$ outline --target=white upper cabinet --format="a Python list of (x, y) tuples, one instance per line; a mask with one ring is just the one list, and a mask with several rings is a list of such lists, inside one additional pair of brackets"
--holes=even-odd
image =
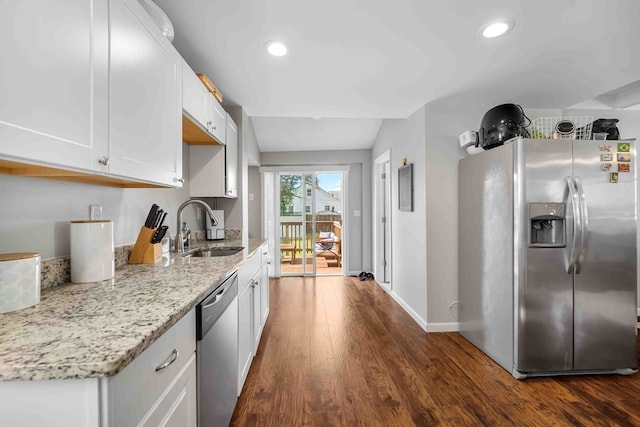
[(209, 123), (210, 119), (209, 108), (209, 98), (211, 95), (194, 72), (183, 59), (183, 112), (187, 115), (189, 119), (196, 123), (209, 132)]
[(208, 97), (209, 107), (210, 131), (215, 138), (223, 144), (227, 143), (226, 142), (226, 119), (227, 113), (222, 107), (220, 103), (210, 94), (209, 99)]
[(77, 181), (133, 186), (140, 182), (144, 185), (182, 186), (182, 148), (181, 127), (182, 105), (182, 60), (179, 54), (136, 0), (96, 0), (92, 1), (38, 0), (28, 1), (8, 0), (2, 2), (0, 17), (0, 151), (0, 167), (23, 169), (20, 174), (60, 178), (70, 177)]
[(190, 160), (189, 166), (190, 170), (190, 183), (189, 188), (191, 197), (219, 197), (236, 198), (238, 193), (237, 188), (238, 130), (231, 117), (227, 115), (226, 136), (226, 145), (192, 145), (189, 150)]
[(182, 186), (182, 58), (171, 44), (161, 33), (159, 29), (139, 3), (135, 0), (111, 0), (110, 17), (110, 55), (109, 59), (110, 103), (110, 167), (109, 173), (164, 184)]
[(103, 1), (78, 1), (70, 2), (65, 0), (31, 1), (10, 0), (2, 2), (0, 17), (0, 108), (0, 157), (40, 162), (49, 165), (61, 165), (86, 170), (102, 170), (93, 153), (107, 153), (107, 60), (107, 3)]
[(236, 198), (238, 195), (237, 177), (238, 173), (238, 130), (237, 126), (229, 114), (227, 112), (226, 117), (226, 145), (225, 149), (226, 185), (226, 196)]
[(183, 138), (185, 142), (195, 145), (206, 145), (225, 144), (225, 137), (226, 113), (218, 101), (209, 91), (205, 86), (200, 79), (184, 60), (183, 62), (183, 110), (186, 117), (183, 121)]

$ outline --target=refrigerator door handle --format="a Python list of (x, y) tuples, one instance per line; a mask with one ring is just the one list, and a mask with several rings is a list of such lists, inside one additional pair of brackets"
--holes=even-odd
[(578, 236), (582, 229), (581, 220), (581, 213), (579, 207), (579, 198), (573, 178), (569, 176), (565, 178), (568, 189), (572, 207), (573, 215), (573, 232), (570, 256), (567, 269), (567, 274), (573, 274), (576, 269), (578, 244)]
[(580, 274), (581, 269), (583, 265), (586, 251), (585, 245), (588, 231), (588, 214), (586, 198), (580, 177), (576, 176), (574, 179), (575, 186), (577, 190), (579, 203), (581, 220), (580, 223), (580, 245), (576, 259), (575, 272), (576, 274)]

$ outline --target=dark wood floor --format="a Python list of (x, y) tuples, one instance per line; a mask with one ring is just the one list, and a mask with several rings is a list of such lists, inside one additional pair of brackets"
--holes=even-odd
[(271, 281), (271, 311), (258, 352), (235, 410), (232, 425), (239, 426), (467, 426), (506, 425), (529, 426), (640, 426), (640, 374), (625, 377), (616, 375), (542, 378), (518, 381), (456, 333), (425, 333), (375, 282), (335, 276), (318, 278), (290, 278)]

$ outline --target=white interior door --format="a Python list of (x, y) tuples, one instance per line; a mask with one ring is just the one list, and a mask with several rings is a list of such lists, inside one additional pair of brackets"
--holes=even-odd
[(374, 173), (374, 194), (375, 204), (374, 219), (375, 223), (374, 236), (374, 273), (376, 280), (388, 290), (392, 290), (391, 279), (391, 186), (390, 161), (390, 153), (387, 151), (375, 160)]

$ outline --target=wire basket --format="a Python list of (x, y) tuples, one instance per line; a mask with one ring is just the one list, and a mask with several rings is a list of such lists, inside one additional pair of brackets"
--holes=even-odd
[(573, 117), (541, 117), (533, 120), (529, 128), (530, 137), (534, 139), (568, 139), (591, 140), (592, 124), (594, 120), (594, 116), (575, 116)]

